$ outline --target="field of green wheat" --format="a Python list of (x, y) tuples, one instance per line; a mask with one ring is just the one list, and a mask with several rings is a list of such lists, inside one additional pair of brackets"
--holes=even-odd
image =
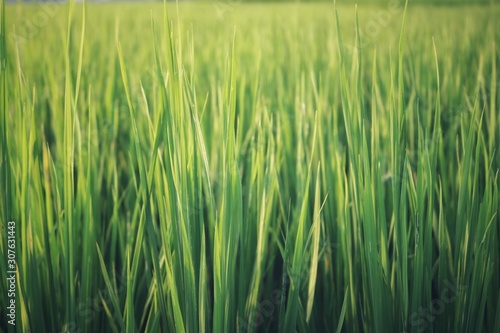
[(188, 332), (500, 332), (500, 151), (500, 6), (492, 3), (480, 5), (422, 5), (415, 1), (390, 0), (356, 5), (352, 2), (249, 4), (236, 0), (218, 0), (201, 2), (99, 3), (50, 2), (43, 5), (1, 2), (0, 20), (0, 332)]

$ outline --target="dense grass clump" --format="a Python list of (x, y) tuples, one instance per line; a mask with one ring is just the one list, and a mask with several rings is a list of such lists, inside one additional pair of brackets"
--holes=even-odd
[[(221, 3), (143, 4), (5, 4), (2, 0), (0, 33), (0, 135), (1, 309), (0, 332), (424, 332), (500, 332), (500, 251), (499, 184), (500, 110), (498, 5), (425, 8), (396, 1), (376, 6), (335, 6), (331, 4), (265, 4)], [(16, 327), (7, 323), (8, 221), (16, 222)]]

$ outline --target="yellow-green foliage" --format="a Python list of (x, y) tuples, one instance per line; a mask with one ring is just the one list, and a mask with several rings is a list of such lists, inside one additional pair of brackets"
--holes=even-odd
[[(1, 309), (0, 332), (365, 332), (483, 332), (500, 332), (499, 179), (500, 118), (499, 113), (500, 7), (493, 6), (430, 7), (392, 0), (380, 5), (288, 4), (244, 4), (238, 1), (219, 0), (205, 3), (86, 4), (62, 3), (1, 5), (0, 44), (0, 133)], [(7, 323), (7, 226), (8, 221), (16, 221), (17, 305), (15, 327)]]

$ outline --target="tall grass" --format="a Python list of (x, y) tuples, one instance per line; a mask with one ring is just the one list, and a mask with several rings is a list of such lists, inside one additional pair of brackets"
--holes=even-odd
[[(431, 10), (402, 3), (375, 31), (368, 29), (378, 8), (323, 4), (237, 5), (220, 20), (209, 16), (213, 6), (202, 4), (99, 5), (70, 3), (56, 6), (55, 16), (41, 25), (41, 6), (5, 5), (2, 0), (0, 29), (1, 163), (1, 223), (4, 236), (8, 221), (16, 221), (17, 290), (16, 327), (4, 321), (7, 299), (2, 296), (0, 332), (262, 332), (345, 332), (500, 331), (499, 203), (499, 137), (498, 96), (499, 32), (494, 23), (499, 7), (442, 7)], [(0, 293), (7, 295), (6, 266), (2, 259)], [(5, 236), (0, 244), (3, 259), (7, 257)], [(24, 30), (31, 21), (37, 28), (29, 34)], [(421, 26), (422, 19), (440, 23)]]

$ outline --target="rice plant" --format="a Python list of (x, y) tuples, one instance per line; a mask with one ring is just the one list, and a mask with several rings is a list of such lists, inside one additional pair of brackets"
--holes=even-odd
[(86, 3), (4, 4), (0, 8), (0, 139), (1, 309), (0, 332), (450, 332), (500, 332), (500, 319), (499, 130), (499, 49), (498, 4), (434, 6), (396, 0), (372, 4), (328, 3), (246, 3), (242, 2)]

